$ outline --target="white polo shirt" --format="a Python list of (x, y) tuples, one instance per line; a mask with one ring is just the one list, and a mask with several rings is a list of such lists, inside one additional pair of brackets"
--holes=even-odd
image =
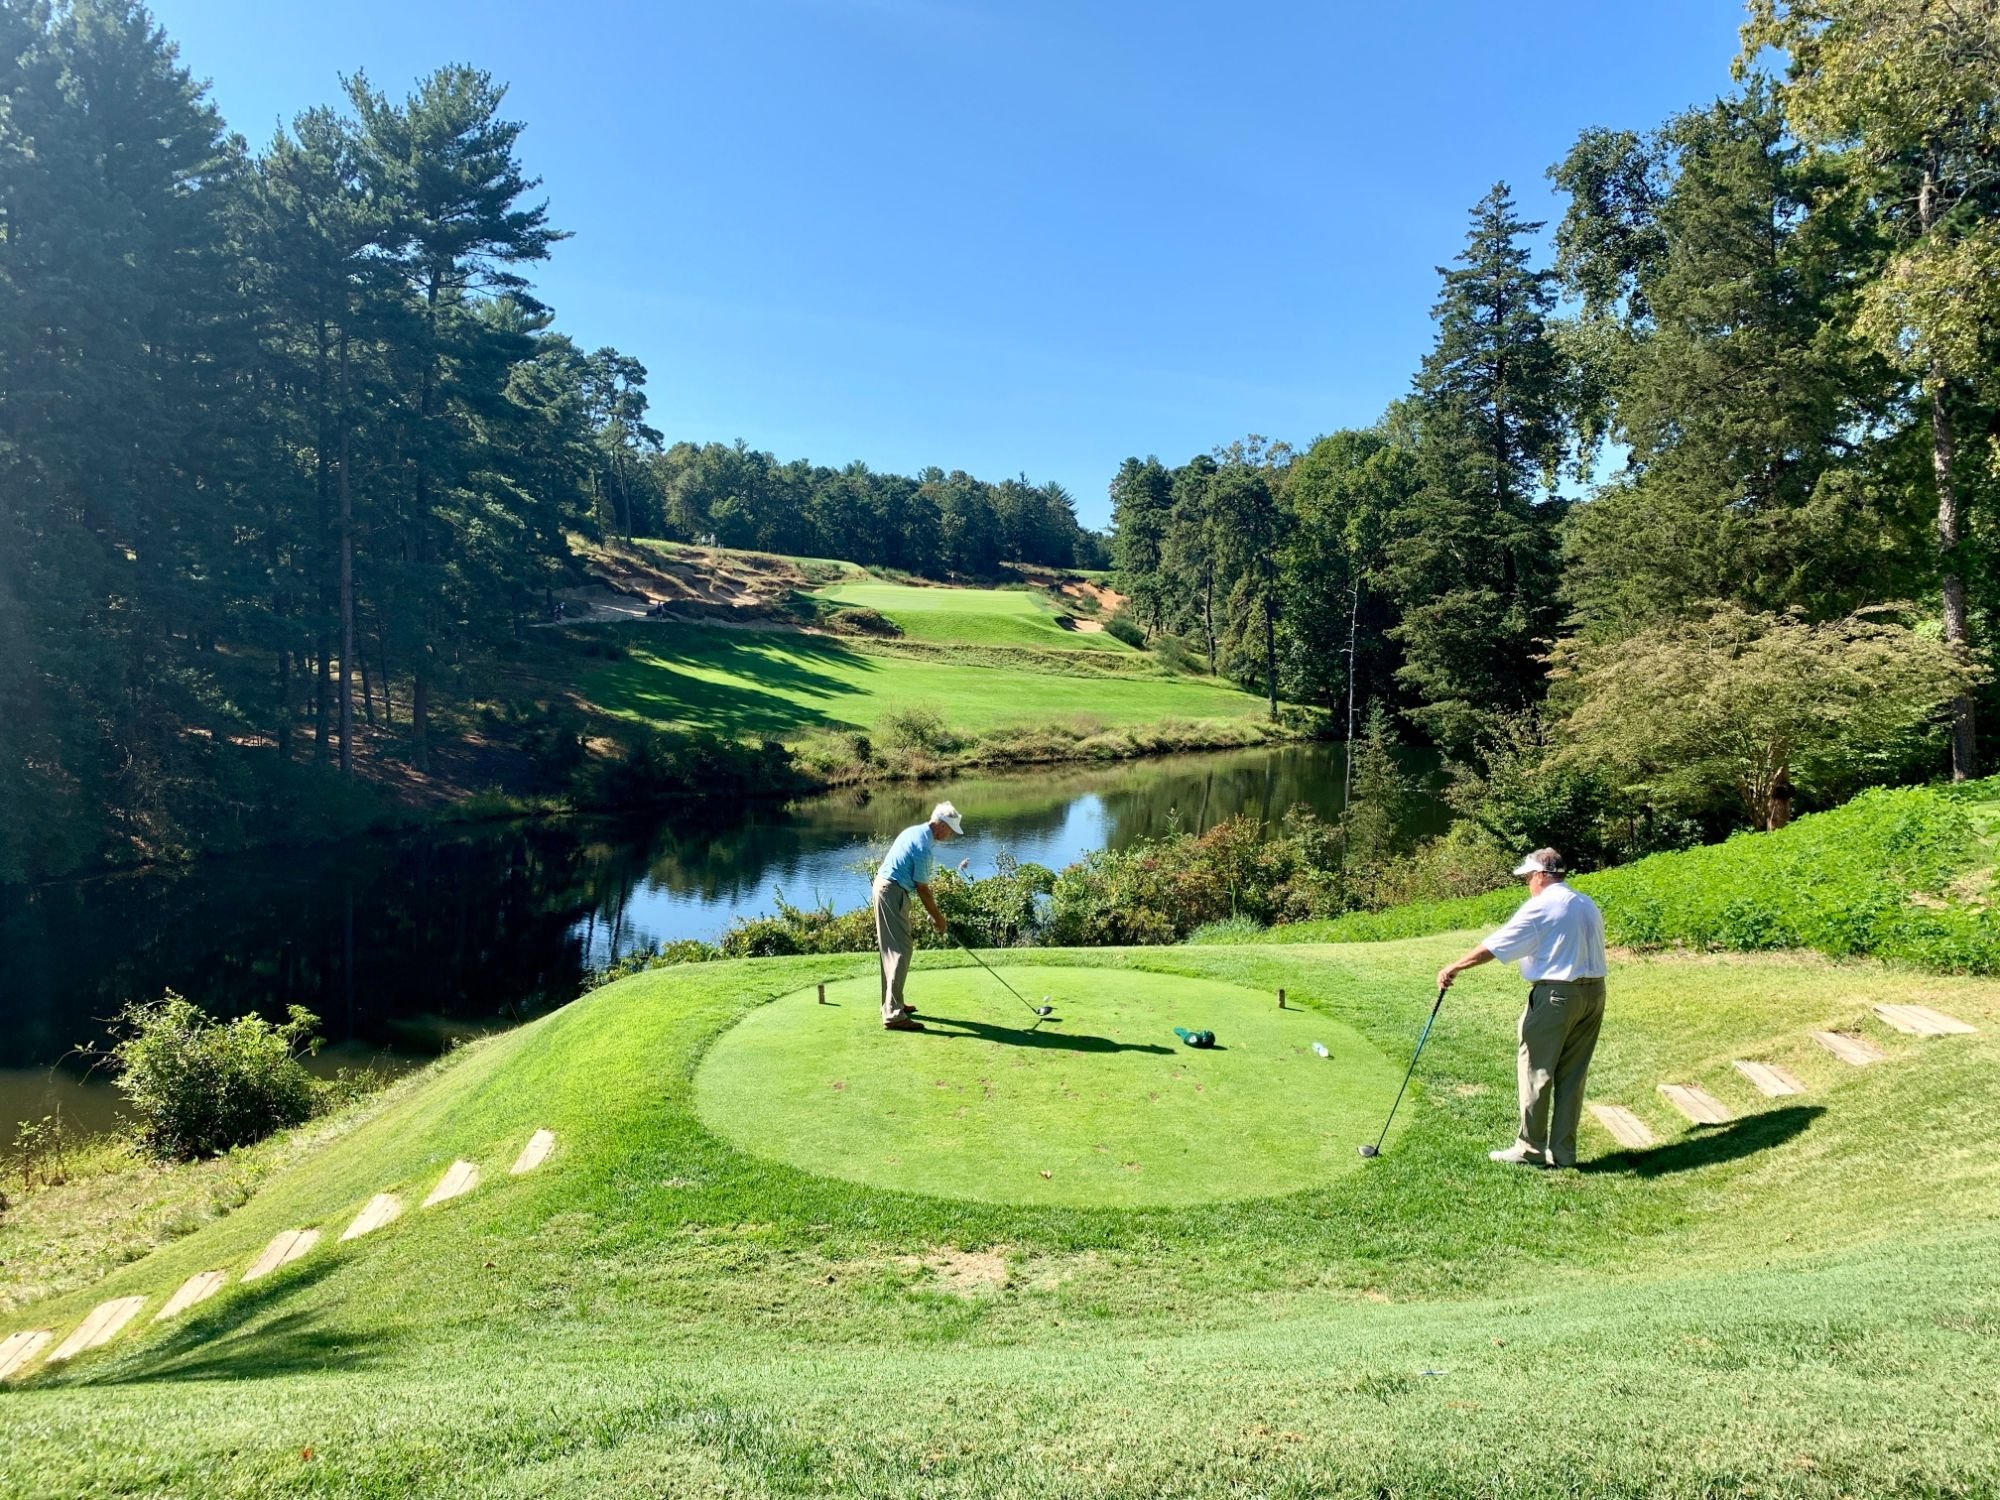
[(1485, 939), (1483, 946), (1500, 962), (1520, 961), (1521, 975), (1530, 982), (1604, 978), (1607, 972), (1602, 915), (1592, 899), (1557, 880), (1522, 904), (1506, 924)]

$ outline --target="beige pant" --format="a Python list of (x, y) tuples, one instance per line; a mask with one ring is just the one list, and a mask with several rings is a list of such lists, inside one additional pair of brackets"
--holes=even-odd
[(881, 999), (882, 1019), (886, 1022), (904, 1014), (904, 989), (913, 950), (910, 916), (911, 893), (897, 882), (890, 881), (875, 885), (873, 906), (881, 968)]
[(1553, 1165), (1567, 1167), (1576, 1164), (1576, 1137), (1583, 1106), (1585, 1080), (1601, 1027), (1606, 983), (1600, 978), (1533, 983), (1519, 1026), (1518, 1083), (1520, 1114), (1518, 1145)]

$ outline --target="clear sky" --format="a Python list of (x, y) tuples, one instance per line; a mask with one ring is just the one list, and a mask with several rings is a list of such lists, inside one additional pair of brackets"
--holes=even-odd
[(1107, 520), (1106, 484), (1123, 455), (1155, 453), (1171, 464), (1251, 431), (1294, 441), (1373, 420), (1401, 392), (1429, 344), (1437, 266), (1460, 248), (1469, 206), (1502, 178), (1535, 218), (1556, 210), (1543, 174), (1583, 126), (1648, 126), (1728, 89), (1739, 0), (1208, 0), (710, 0), (703, 4), (601, 0), (157, 0), (155, 12), (233, 126), (261, 145), (280, 119), (337, 97), (339, 74), (361, 69), (394, 96), (436, 65), (468, 61), (509, 84), (508, 113), (527, 124), (521, 151), (569, 239), (533, 274), (564, 329), (588, 347), (612, 344), (648, 365), (654, 422), (670, 439), (742, 439), (785, 457), (911, 471), (926, 465), (1063, 482), (1089, 525)]

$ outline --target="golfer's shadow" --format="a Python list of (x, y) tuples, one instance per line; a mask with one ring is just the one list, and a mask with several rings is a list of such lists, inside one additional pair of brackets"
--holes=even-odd
[(1039, 1030), (935, 1015), (927, 1011), (920, 1018), (925, 1028), (946, 1036), (965, 1035), (1006, 1045), (1099, 1054), (1128, 1052), (1167, 1055), (1177, 1050), (1163, 1045), (1118, 1042), (1103, 1036)]
[(1722, 1127), (1700, 1129), (1679, 1141), (1648, 1149), (1617, 1152), (1579, 1164), (1579, 1170), (1592, 1173), (1619, 1173), (1647, 1177), (1665, 1175), (1743, 1158), (1783, 1144), (1804, 1132), (1825, 1109), (1815, 1105), (1777, 1108), (1737, 1119)]

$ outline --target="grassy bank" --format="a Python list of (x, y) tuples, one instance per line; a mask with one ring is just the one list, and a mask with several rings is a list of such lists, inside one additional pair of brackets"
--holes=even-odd
[[(1994, 827), (2000, 816), (2000, 778), (1958, 785), (1872, 790), (1831, 811), (1807, 816), (1776, 833), (1741, 833), (1718, 845), (1650, 857), (1616, 869), (1580, 876), (1573, 882), (1600, 902), (1613, 943), (1749, 951), (1806, 948), (1836, 957), (1864, 954), (1943, 972), (2000, 974), (2000, 916), (1993, 909)], [(1372, 942), (1495, 925), (1519, 904), (1521, 890), (1513, 885), (1484, 895), (1230, 935), (1236, 940), (1259, 942)]]
[[(1813, 959), (1658, 957), (1624, 965), (1593, 1088), (1645, 1117), (1663, 1144), (1625, 1155), (1589, 1125), (1582, 1173), (1498, 1172), (1482, 1156), (1509, 1131), (1516, 986), (1507, 975), (1475, 973), (1455, 992), (1389, 1155), (1312, 1189), (1233, 1203), (1115, 1211), (968, 1202), (821, 1177), (729, 1147), (696, 1116), (696, 1069), (717, 1037), (772, 998), (868, 968), (864, 958), (706, 965), (627, 981), (467, 1054), (268, 1176), (239, 1210), (82, 1290), (0, 1317), (0, 1329), (67, 1326), (102, 1296), (160, 1297), (194, 1270), (242, 1263), (279, 1228), (341, 1225), (373, 1191), (420, 1193), (455, 1156), (487, 1173), (476, 1194), (308, 1258), (157, 1329), (143, 1319), (109, 1348), (1, 1395), (0, 1488), (11, 1494), (508, 1494), (627, 1493), (1033, 1495), (1977, 1495), (2000, 1485), (2000, 1307), (1990, 1286), (2000, 1200), (2000, 986)], [(1302, 1025), (1336, 1019), (1389, 1057), (1407, 1050), (1452, 937), (1380, 945), (1037, 954), (1035, 962), (1088, 966), (1099, 989), (1129, 969), (1288, 990)], [(1861, 1028), (1871, 1001), (1940, 1005), (1982, 1029), (1941, 1043), (1880, 1032), (1887, 1063), (1849, 1070), (1803, 1040), (1808, 1027)], [(1703, 1083), (1739, 1115), (1724, 1128), (1684, 1128), (1653, 1089), (1666, 1078)], [(1764, 1101), (1729, 1066), (1743, 1056), (1782, 1062), (1808, 1086), (1805, 1099)], [(558, 1131), (558, 1155), (529, 1178), (504, 1173), (518, 1141), (540, 1124)], [(1094, 1030), (1082, 1001), (1065, 1028), (1081, 1044)], [(1561, 1421), (1529, 1420), (1560, 1388)], [(1909, 1140), (1935, 1143), (1913, 1171)]]
[(1105, 633), (1064, 627), (1064, 617), (1041, 595), (1023, 588), (997, 589), (922, 587), (876, 583), (846, 583), (819, 590), (817, 596), (841, 605), (874, 610), (895, 624), (908, 639), (945, 644), (975, 646), (1015, 646), (1040, 649), (1135, 654), (1132, 648)]

